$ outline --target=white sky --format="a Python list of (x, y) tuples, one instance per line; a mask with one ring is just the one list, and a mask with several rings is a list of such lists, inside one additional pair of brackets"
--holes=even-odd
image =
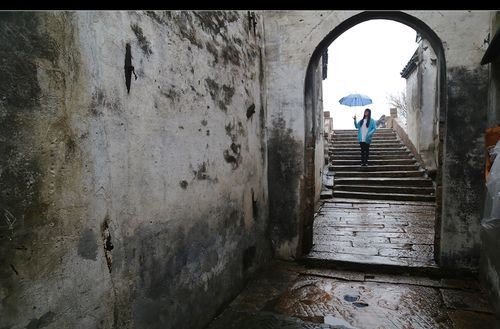
[[(416, 31), (405, 25), (394, 21), (377, 19), (364, 22), (353, 27), (342, 34), (332, 42), (328, 49), (328, 66), (327, 79), (323, 80), (323, 111), (329, 111), (333, 119), (333, 129), (354, 129), (352, 117), (355, 112), (359, 121), (365, 108), (370, 108), (372, 112), (372, 118), (378, 120), (383, 114), (389, 115), (390, 106), (387, 99), (387, 95), (396, 95), (405, 90), (406, 80), (399, 75), (412, 56), (418, 45), (415, 41)], [(339, 99), (351, 93), (358, 93), (366, 95), (372, 99), (373, 103), (362, 107), (350, 107), (339, 104)]]

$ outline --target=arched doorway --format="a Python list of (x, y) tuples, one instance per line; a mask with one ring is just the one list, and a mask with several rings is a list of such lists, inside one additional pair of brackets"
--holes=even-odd
[(441, 222), (442, 196), (442, 159), (444, 140), (444, 124), (446, 120), (446, 70), (443, 46), (438, 36), (422, 21), (410, 15), (400, 12), (393, 12), (376, 11), (372, 12), (363, 12), (344, 21), (332, 30), (317, 46), (311, 56), (306, 73), (304, 89), (305, 128), (305, 176), (306, 184), (303, 192), (305, 201), (302, 235), (302, 253), (306, 255), (312, 246), (314, 204), (317, 200), (318, 172), (317, 150), (318, 140), (321, 130), (320, 123), (319, 102), (317, 68), (320, 60), (325, 51), (332, 42), (343, 33), (355, 25), (369, 20), (378, 19), (392, 20), (406, 25), (417, 31), (422, 37), (428, 41), (435, 53), (437, 60), (437, 81), (436, 92), (437, 98), (436, 105), (439, 118), (437, 123), (439, 134), (437, 146), (437, 168), (435, 180), (436, 186), (436, 208), (434, 250), (434, 258), (439, 261)]

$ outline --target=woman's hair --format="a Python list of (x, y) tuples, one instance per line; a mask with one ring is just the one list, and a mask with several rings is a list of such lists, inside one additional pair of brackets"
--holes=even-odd
[[(369, 124), (371, 120), (371, 110), (368, 108), (364, 110), (366, 111), (364, 112), (368, 111), (368, 116), (366, 122), (366, 127), (369, 127)], [(363, 119), (364, 121), (364, 118)]]

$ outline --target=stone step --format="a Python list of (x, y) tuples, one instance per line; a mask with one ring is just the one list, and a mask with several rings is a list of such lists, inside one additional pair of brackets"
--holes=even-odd
[(416, 171), (339, 171), (335, 173), (335, 178), (356, 177), (385, 177), (387, 178), (392, 177), (396, 178), (397, 177), (424, 177), (424, 171), (420, 171), (414, 170)]
[[(339, 142), (344, 141), (356, 141), (358, 140), (357, 136), (333, 136), (330, 140), (331, 143)], [(375, 136), (371, 139), (376, 141), (383, 140), (381, 141), (390, 140), (399, 140), (396, 135), (392, 136), (390, 135), (384, 136), (386, 135), (378, 135), (380, 136)]]
[(335, 175), (334, 180), (334, 185), (364, 185), (387, 186), (398, 186), (429, 187), (433, 187), (433, 182), (429, 178), (423, 177), (338, 177), (338, 175)]
[[(376, 145), (389, 145), (396, 144), (405, 145), (396, 139), (392, 139), (390, 140), (372, 140), (371, 145), (370, 143), (371, 146)], [(359, 146), (359, 143), (357, 139), (353, 140), (350, 140), (336, 141), (332, 143), (332, 146), (345, 145), (355, 145)]]
[[(374, 146), (369, 149), (370, 154), (374, 151), (390, 151), (397, 152), (397, 151), (401, 152), (409, 150), (406, 147), (402, 146), (386, 147), (388, 146)], [(358, 154), (361, 150), (359, 145), (352, 147), (334, 147), (329, 149), (329, 152), (339, 153), (352, 152), (358, 152)]]
[(335, 173), (335, 175), (341, 172), (405, 172), (418, 171), (419, 169), (418, 164), (410, 165), (373, 165), (369, 164), (368, 166), (362, 166), (358, 164), (357, 166), (350, 165), (344, 166), (329, 166), (329, 170)]
[(325, 189), (320, 192), (320, 199), (328, 199), (333, 198), (333, 191), (330, 189)]
[[(408, 153), (396, 154), (374, 155), (370, 152), (369, 160), (374, 160), (411, 160), (415, 161), (415, 159), (412, 154)], [(334, 154), (329, 155), (330, 160), (332, 161), (339, 160), (353, 160), (359, 163), (361, 158), (360, 153), (359, 151), (358, 154), (342, 154), (332, 155)]]
[[(327, 145), (334, 146), (338, 144), (347, 144), (349, 143), (354, 144), (358, 144), (359, 146), (359, 142), (357, 138), (350, 138), (348, 139), (340, 139), (330, 140)], [(376, 138), (378, 139), (372, 139), (372, 144), (375, 143), (381, 144), (394, 143), (402, 143), (399, 139), (391, 138), (384, 139), (380, 139)]]
[[(357, 138), (358, 134), (357, 132), (353, 133), (335, 134), (330, 135), (332, 139), (341, 138)], [(373, 134), (373, 138), (377, 139), (378, 138), (398, 138), (398, 135), (395, 133), (381, 133), (375, 132), (377, 133)]]
[(385, 193), (408, 194), (431, 195), (435, 193), (433, 186), (421, 186), (419, 187), (409, 186), (371, 185), (334, 185), (333, 187), (335, 191), (363, 192), (370, 193), (374, 192), (377, 193)]
[(356, 129), (346, 130), (335, 130), (332, 139), (326, 146), (330, 162), (328, 167), (334, 178), (328, 187), (332, 189), (334, 198), (368, 199), (376, 200), (416, 201), (431, 202), (435, 200), (433, 182), (425, 174), (411, 152), (391, 128), (377, 129), (370, 146), (369, 166), (360, 166), (361, 154)]
[(382, 200), (388, 200), (411, 201), (420, 201), (435, 202), (435, 196), (427, 195), (404, 194), (394, 193), (377, 193), (355, 192), (333, 191), (333, 192), (334, 197), (349, 198), (367, 199)]
[[(411, 155), (413, 156), (410, 151), (406, 148), (399, 148), (397, 149), (388, 150), (384, 149), (370, 149), (369, 155), (370, 157), (375, 155), (379, 156), (386, 155)], [(329, 149), (328, 154), (332, 156), (339, 155), (360, 155), (360, 150), (359, 145), (357, 148), (349, 149)]]
[[(415, 165), (417, 160), (411, 158), (383, 159), (374, 159), (373, 157), (369, 157), (369, 164), (373, 166), (386, 165)], [(329, 163), (333, 166), (359, 166), (361, 160), (355, 159), (334, 159)]]
[[(333, 130), (333, 134), (352, 134), (356, 133), (357, 134), (358, 129), (343, 129), (341, 130)], [(390, 128), (378, 128), (375, 132), (375, 134), (379, 134), (386, 133), (395, 134), (395, 131)]]
[[(405, 145), (401, 143), (397, 142), (399, 143), (386, 143), (388, 144), (372, 143), (370, 145), (370, 150), (375, 149), (381, 149), (386, 148), (390, 149), (395, 148), (400, 148), (405, 147)], [(360, 148), (360, 144), (358, 143), (345, 143), (343, 144), (335, 144), (333, 145), (333, 149), (341, 149), (348, 148), (346, 149), (355, 148)]]

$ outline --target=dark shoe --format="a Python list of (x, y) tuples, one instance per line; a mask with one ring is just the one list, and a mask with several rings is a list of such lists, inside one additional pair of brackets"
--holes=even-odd
[(360, 166), (365, 166), (366, 168), (367, 164), (365, 163), (364, 163)]

